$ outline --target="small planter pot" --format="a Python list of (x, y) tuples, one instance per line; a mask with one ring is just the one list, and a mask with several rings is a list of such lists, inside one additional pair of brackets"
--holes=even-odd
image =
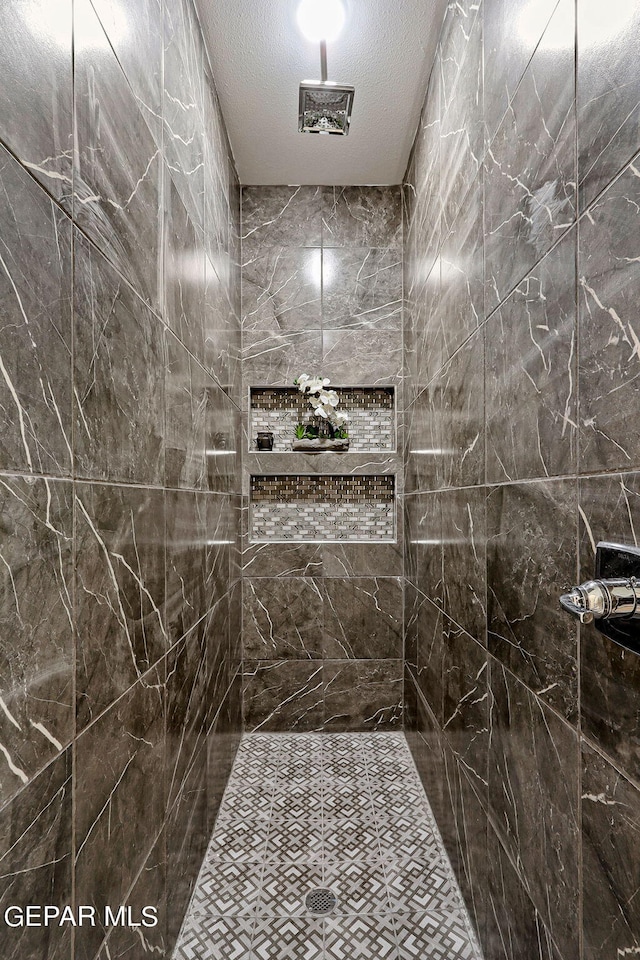
[(349, 439), (334, 439), (322, 438), (310, 439), (307, 438), (293, 441), (293, 451), (316, 452), (323, 452), (327, 451), (342, 452), (348, 451), (349, 447)]

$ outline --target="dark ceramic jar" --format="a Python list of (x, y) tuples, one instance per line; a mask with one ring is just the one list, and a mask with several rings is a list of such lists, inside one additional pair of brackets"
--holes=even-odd
[(261, 451), (270, 451), (273, 449), (274, 441), (273, 432), (263, 431), (262, 432), (258, 432), (256, 441), (257, 449)]

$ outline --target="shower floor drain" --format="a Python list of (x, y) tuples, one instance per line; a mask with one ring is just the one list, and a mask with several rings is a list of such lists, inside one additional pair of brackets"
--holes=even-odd
[(308, 893), (305, 899), (305, 905), (310, 912), (316, 915), (323, 915), (331, 913), (337, 905), (337, 898), (331, 889), (325, 888), (319, 888)]

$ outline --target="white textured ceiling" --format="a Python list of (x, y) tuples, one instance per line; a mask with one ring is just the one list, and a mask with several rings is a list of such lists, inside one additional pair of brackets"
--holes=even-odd
[(240, 180), (244, 184), (306, 184), (351, 185), (396, 184), (402, 181), (415, 132), (447, 0), (346, 0), (347, 21), (339, 39), (328, 46), (328, 79), (356, 86), (350, 134), (346, 137), (298, 134), (298, 91), (300, 80), (320, 78), (319, 46), (304, 40), (295, 23), (297, 0), (196, 0)]

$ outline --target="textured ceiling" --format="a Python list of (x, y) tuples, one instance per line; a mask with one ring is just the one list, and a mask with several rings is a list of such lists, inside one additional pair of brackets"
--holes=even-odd
[(295, 23), (297, 0), (196, 0), (214, 73), (215, 80), (241, 183), (246, 184), (322, 184), (333, 185), (396, 184), (402, 181), (415, 132), (447, 0), (345, 0), (348, 18), (340, 38), (328, 47), (328, 79), (356, 86), (351, 128), (347, 137), (300, 134), (297, 130), (298, 90), (301, 79), (320, 79), (319, 46), (304, 40)]

